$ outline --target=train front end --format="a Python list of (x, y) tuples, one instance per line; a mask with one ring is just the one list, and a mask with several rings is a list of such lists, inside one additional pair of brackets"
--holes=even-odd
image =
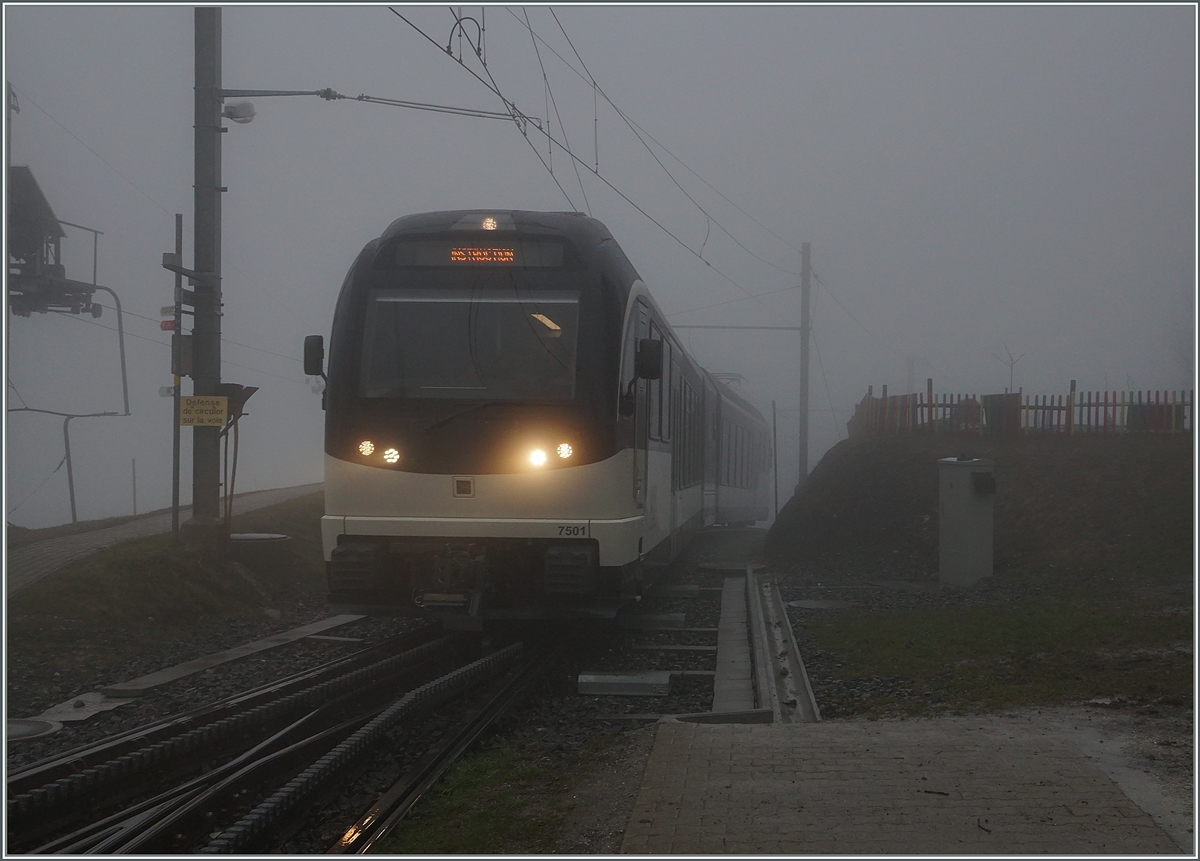
[(432, 614), (457, 627), (477, 627), (486, 618), (610, 617), (634, 589), (630, 563), (636, 562), (639, 513), (631, 504), (632, 451), (618, 445), (617, 380), (624, 303), (620, 273), (610, 272), (595, 251), (608, 234), (600, 224), (576, 214), (471, 211), (401, 218), (362, 251), (342, 286), (330, 341), (326, 405), (324, 545), (331, 605), (353, 611)]

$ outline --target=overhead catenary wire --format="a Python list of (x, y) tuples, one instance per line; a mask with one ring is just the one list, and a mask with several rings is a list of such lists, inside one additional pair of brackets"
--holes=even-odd
[(30, 97), (10, 82), (10, 86), (24, 99), (35, 107), (90, 152), (116, 173), (143, 196), (166, 214), (171, 215), (170, 211), (156, 200), (84, 141)]
[[(529, 24), (527, 12), (523, 7), (522, 11), (525, 16), (525, 23), (530, 33), (532, 42), (541, 70), (549, 100), (553, 104), (554, 112), (565, 142), (569, 148), (570, 144), (565, 125), (562, 121), (558, 110), (557, 103), (553, 95), (537, 44), (537, 38)], [(572, 165), (584, 199), (586, 210), (591, 216), (591, 209), (579, 171), (577, 162), (572, 159)]]
[[(650, 139), (668, 155), (724, 200), (769, 234), (782, 242), (798, 253), (800, 249), (793, 244), (765, 226), (724, 194), (683, 161), (642, 126), (622, 111), (600, 88), (586, 67), (554, 11), (550, 8), (551, 13), (580, 62), (584, 66), (585, 72), (581, 72), (576, 68), (542, 37), (536, 34), (528, 23), (517, 20), (528, 28), (535, 42), (539, 42), (553, 53), (559, 60), (593, 89), (594, 101), (597, 93), (604, 96), (607, 102), (630, 127), (635, 134), (641, 140), (639, 133)], [(750, 250), (718, 222), (718, 227), (749, 254), (762, 262), (783, 273), (799, 278), (799, 273), (780, 267)], [(655, 159), (674, 182), (674, 178), (662, 163), (655, 155)], [(512, 17), (517, 18), (511, 9), (506, 9)], [(708, 216), (708, 213), (696, 203), (697, 207)], [(643, 139), (642, 144), (650, 149)], [(598, 170), (598, 155), (597, 157), (597, 172)], [(655, 154), (650, 150), (653, 157)], [(596, 122), (598, 126), (598, 116)]]
[[(657, 219), (651, 215), (600, 173), (589, 166), (561, 141), (553, 140), (570, 158), (586, 167), (599, 180), (678, 244), (710, 268), (722, 278), (746, 294), (749, 299), (755, 295), (737, 281), (707, 260), (703, 259), (696, 250), (691, 247)], [(462, 62), (460, 66), (495, 93), (514, 113), (514, 117), (538, 159), (547, 168), (545, 161), (529, 139), (526, 132), (528, 123), (521, 121), (517, 118), (528, 119), (499, 90), (494, 81), (490, 84)], [(422, 30), (392, 7), (387, 8), (441, 51), (441, 47)], [(570, 199), (555, 176), (551, 174), (552, 179), (570, 203)], [(541, 133), (550, 136), (550, 132), (535, 125)], [(768, 310), (775, 311), (764, 304)]]
[[(237, 342), (222, 336), (221, 342), (296, 362), (301, 363), (302, 359), (293, 355), (282, 354), (262, 348)], [(123, 310), (124, 314), (152, 322), (159, 322), (159, 318), (154, 318), (139, 314), (128, 310)], [(113, 310), (111, 306), (105, 305), (97, 302), (96, 304), (109, 310)]]
[(819, 367), (829, 403), (829, 411), (831, 414), (834, 422), (835, 432), (839, 441), (842, 439), (839, 421), (830, 390), (819, 347), (814, 332), (810, 332), (810, 338), (816, 352)]
[[(164, 213), (171, 214), (168, 209), (110, 162), (31, 98), (9, 82), (11, 88), (32, 104), (110, 169), (142, 195), (148, 201)], [(412, 103), (403, 105), (409, 107), (423, 107), (430, 110), (444, 106), (424, 106), (420, 103)], [(226, 261), (227, 265), (231, 271), (241, 274), (238, 267)], [(457, 109), (447, 108), (447, 112), (452, 112)], [(496, 115), (500, 118), (506, 118), (502, 115)], [(371, 96), (362, 98), (370, 100)], [(472, 112), (467, 115), (474, 115)], [(89, 231), (89, 228), (82, 228)]]
[[(683, 314), (720, 307), (738, 302), (745, 301), (748, 297), (743, 296), (728, 300), (674, 312), (670, 316), (672, 317)], [(754, 295), (758, 297), (775, 295), (800, 289), (800, 285), (790, 285), (787, 287)]]
[(818, 299), (822, 291), (814, 290), (810, 294), (809, 336), (817, 357), (818, 364), (829, 404), (829, 411), (833, 420), (836, 435), (839, 443), (842, 439), (838, 415), (834, 405), (825, 369), (816, 336), (816, 322)]
[(21, 402), (22, 406), (28, 406), (26, 401), (22, 396), (10, 377), (7, 380), (7, 386), (12, 389), (14, 393)]
[[(222, 359), (222, 364), (240, 368), (280, 379), (309, 386), (307, 381), (274, 373), (250, 366), (243, 365), (226, 359)], [(69, 318), (75, 319), (81, 322), (111, 331), (116, 331), (114, 327), (104, 325), (104, 324), (69, 313), (70, 312), (51, 312)], [(126, 332), (127, 336), (155, 344), (170, 349), (171, 343)]]
[[(577, 208), (562, 185), (554, 175), (550, 166), (542, 157), (533, 141), (529, 139), (528, 132), (529, 120), (531, 119), (517, 108), (515, 103), (507, 99), (502, 93), (499, 86), (487, 65), (483, 64), (483, 68), (491, 82), (489, 87), (495, 95), (497, 95), (509, 110), (517, 124), (524, 138), (555, 184), (563, 195), (572, 211), (576, 210)], [(465, 38), (470, 46), (476, 50), (477, 56), (481, 57), (481, 50), (471, 43), (469, 35)], [(538, 124), (534, 122), (534, 127), (550, 137), (549, 133)], [(472, 71), (462, 62), (460, 50), (460, 56), (457, 62), (462, 68)], [(460, 26), (459, 30), (460, 42), (464, 34)], [(477, 75), (475, 75), (481, 82), (484, 80)], [(546, 123), (548, 124), (548, 117)]]
[[(627, 125), (673, 183), (706, 218), (710, 227), (714, 224), (748, 254), (780, 271), (794, 276), (799, 274), (778, 266), (750, 250), (702, 206), (680, 183), (648, 144), (645, 138), (652, 140), (665, 152), (681, 165), (753, 222), (772, 236), (794, 249), (795, 245), (768, 228), (719, 191), (640, 126), (625, 114), (605, 93), (593, 76), (552, 8), (550, 12), (583, 69), (582, 74), (543, 38), (536, 33), (528, 19), (527, 12), (523, 11), (525, 18), (524, 22), (510, 9), (506, 10), (530, 32), (546, 86), (549, 92), (548, 78), (537, 47), (539, 42), (547, 48), (583, 80), (592, 85), (594, 93), (604, 97), (606, 101)], [(703, 250), (707, 243), (707, 234), (700, 250), (694, 249), (617, 188), (612, 182), (598, 172), (598, 158), (594, 169), (589, 166), (572, 151), (567, 141), (557, 141), (548, 127), (544, 128), (535, 125), (548, 139), (551, 144), (558, 143), (560, 147), (573, 161), (576, 165), (583, 163), (595, 176), (680, 245), (711, 268), (719, 275), (742, 291), (746, 296), (735, 299), (678, 312), (672, 316), (716, 307), (747, 299), (753, 299), (771, 311), (775, 311), (758, 297), (798, 289), (797, 285), (761, 294), (754, 294), (720, 269), (703, 258)], [(831, 298), (851, 319), (857, 325), (883, 347), (895, 355), (901, 356), (891, 345), (865, 325), (840, 299), (834, 292), (830, 291)], [(520, 113), (515, 104), (503, 96), (490, 71), (484, 66), (492, 85), (488, 86), (505, 104), (516, 115)], [(427, 40), (436, 45), (434, 41), (412, 22), (393, 9), (391, 11), (424, 36)], [(459, 64), (476, 78), (487, 85), (486, 81), (463, 63), (460, 58)], [(814, 279), (822, 288), (828, 286), (813, 272)], [(551, 174), (553, 179), (553, 171), (539, 155), (539, 159)], [(519, 124), (526, 135), (527, 124)], [(559, 124), (566, 134), (560, 117)], [(469, 34), (466, 40), (470, 43)]]
[[(535, 155), (544, 167), (548, 167), (535, 146), (528, 138), (527, 129), (529, 118), (517, 109), (516, 105), (503, 96), (485, 64), (484, 69), (492, 79), (490, 83), (484, 79), (459, 59), (457, 63), (470, 74), (482, 83), (502, 101), (509, 113), (510, 117), (518, 127), (526, 141), (531, 147)], [(415, 30), (440, 51), (444, 51), (454, 60), (449, 48), (443, 50), (440, 45), (394, 8), (388, 7), (391, 12)], [(575, 209), (575, 205), (552, 172), (551, 177), (568, 202), (570, 208)]]
[[(827, 292), (830, 297), (860, 328), (874, 339), (878, 344), (901, 360), (906, 361), (907, 357), (903, 355), (890, 344), (860, 321), (841, 301), (833, 291), (820, 279), (815, 270), (812, 270), (813, 280)], [(963, 382), (956, 377), (930, 364), (934, 369), (961, 388), (969, 388)]]
[(552, 7), (547, 7), (588, 77), (592, 81), (594, 88), (623, 120), (668, 177), (693, 205), (742, 249), (752, 256), (783, 273), (799, 277), (799, 274), (779, 267), (770, 261), (754, 253), (718, 221), (684, 188), (642, 137), (633, 123), (626, 115), (598, 85), (558, 18)]
[(62, 467), (66, 461), (66, 455), (64, 455), (57, 466), (52, 470), (40, 484), (18, 504), (7, 511), (6, 517), (10, 516), (25, 504), (44, 487), (44, 486)]

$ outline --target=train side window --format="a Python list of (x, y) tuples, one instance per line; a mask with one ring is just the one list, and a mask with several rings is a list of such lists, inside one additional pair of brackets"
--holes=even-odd
[(748, 480), (750, 473), (749, 467), (750, 463), (750, 440), (745, 428), (742, 428), (742, 482), (740, 482), (739, 487), (749, 487), (750, 483)]
[(688, 380), (684, 380), (682, 385), (683, 393), (683, 402), (681, 410), (683, 414), (683, 425), (679, 429), (679, 436), (683, 439), (684, 461), (684, 487), (691, 487), (692, 452), (695, 448), (695, 440), (691, 438), (691, 428), (696, 419), (691, 409), (691, 388), (688, 384)]
[[(649, 434), (651, 439), (662, 440), (662, 435), (663, 377), (668, 374), (668, 367), (664, 355), (663, 373), (657, 380), (649, 381), (650, 391)], [(656, 323), (650, 322), (649, 337), (654, 340), (662, 340), (662, 335)]]
[(731, 464), (730, 473), (733, 479), (730, 483), (735, 487), (742, 487), (742, 429), (735, 425), (732, 427), (733, 445), (733, 463)]
[(732, 469), (732, 484), (736, 487), (740, 487), (740, 455), (741, 451), (740, 446), (740, 427), (734, 425), (732, 430), (733, 442), (733, 449), (732, 456), (733, 460)]
[(756, 428), (751, 435), (750, 466), (749, 478), (751, 487), (757, 487), (758, 483), (758, 475), (760, 468), (760, 464), (759, 460), (761, 447), (760, 436), (759, 432)]
[(727, 419), (723, 423), (721, 439), (722, 447), (722, 479), (721, 483), (727, 486), (732, 486), (732, 457), (733, 451), (732, 428), (731, 424)]
[(748, 429), (742, 435), (743, 440), (745, 440), (745, 450), (742, 454), (742, 462), (744, 465), (742, 472), (742, 487), (750, 487), (750, 455), (752, 450), (751, 445), (751, 437)]
[(673, 449), (673, 458), (675, 466), (676, 488), (681, 489), (688, 486), (689, 450), (686, 430), (687, 424), (686, 409), (688, 390), (686, 380), (679, 378), (677, 386), (673, 386), (673, 392), (677, 391), (678, 395), (672, 398), (672, 411), (673, 419), (672, 426), (677, 429), (678, 438)]
[(750, 432), (744, 430), (743, 435), (743, 487), (750, 487), (751, 462), (751, 437)]
[(701, 443), (696, 432), (698, 426), (697, 405), (697, 395), (689, 386), (687, 398), (687, 422), (686, 433), (688, 441), (688, 451), (689, 457), (688, 464), (689, 486), (696, 484), (696, 453)]
[(749, 439), (747, 431), (744, 427), (742, 430), (742, 462), (741, 487), (749, 487)]
[(677, 370), (672, 359), (672, 350), (670, 341), (663, 337), (663, 377), (661, 381), (663, 386), (663, 404), (661, 409), (662, 423), (660, 430), (660, 436), (662, 440), (667, 441), (671, 439), (671, 422), (673, 402), (672, 394), (676, 384), (675, 380)]
[(725, 437), (728, 441), (726, 476), (725, 484), (729, 486), (736, 486), (736, 428), (731, 422), (727, 421)]

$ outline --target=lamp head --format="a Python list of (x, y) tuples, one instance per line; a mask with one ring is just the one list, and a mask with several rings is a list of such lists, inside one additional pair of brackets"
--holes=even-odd
[(248, 123), (254, 118), (256, 112), (252, 102), (236, 102), (225, 106), (222, 112), (222, 117), (232, 120), (234, 122), (243, 124)]

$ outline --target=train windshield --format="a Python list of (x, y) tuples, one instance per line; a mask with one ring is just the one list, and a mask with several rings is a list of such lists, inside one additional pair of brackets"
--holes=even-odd
[(360, 377), (360, 395), (369, 398), (436, 398), (462, 400), (569, 400), (575, 397), (577, 339), (580, 291), (568, 289), (527, 289), (513, 283), (506, 287), (416, 287), (373, 290), (369, 296)]

